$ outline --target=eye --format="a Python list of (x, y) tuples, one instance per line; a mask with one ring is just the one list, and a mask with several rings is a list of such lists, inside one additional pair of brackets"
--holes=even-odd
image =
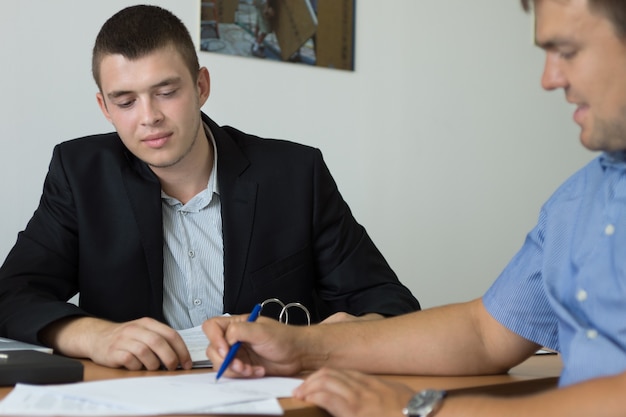
[(569, 60), (573, 59), (576, 55), (577, 54), (577, 50), (573, 50), (567, 49), (566, 50), (562, 50), (558, 52), (560, 58), (565, 60)]
[(173, 96), (177, 91), (177, 89), (174, 89), (170, 90), (165, 90), (158, 93), (159, 96), (168, 97)]
[(128, 108), (132, 106), (134, 102), (134, 100), (125, 100), (123, 101), (117, 102), (114, 104), (118, 107), (123, 109)]

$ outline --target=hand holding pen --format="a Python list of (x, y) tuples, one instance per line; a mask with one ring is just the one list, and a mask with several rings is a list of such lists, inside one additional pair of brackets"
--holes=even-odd
[[(216, 378), (216, 383), (222, 375), (229, 366), (235, 357), (240, 346), (241, 342), (239, 341), (234, 344), (230, 348), (225, 359), (217, 373)], [(262, 305), (257, 303), (254, 307), (247, 320), (249, 322), (254, 322), (258, 317), (261, 311)]]

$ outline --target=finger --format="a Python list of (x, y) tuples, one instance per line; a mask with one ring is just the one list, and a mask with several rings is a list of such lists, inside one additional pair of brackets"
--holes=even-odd
[(389, 410), (395, 410), (394, 416), (414, 393), (409, 387), (396, 383), (390, 383), (379, 378), (354, 371), (321, 369), (304, 382), (304, 395), (300, 398), (315, 404), (325, 409), (334, 416), (339, 417), (348, 416), (379, 417), (383, 415), (389, 415)]
[(144, 365), (148, 370), (155, 370), (164, 367), (169, 370), (175, 369), (180, 365), (187, 368), (191, 368), (191, 358), (187, 348), (180, 335), (172, 328), (164, 324), (152, 319), (141, 319), (125, 330), (125, 334), (132, 333), (129, 337), (137, 343), (128, 345), (128, 350), (136, 356)]
[(355, 381), (352, 375), (348, 372), (325, 369), (321, 370), (311, 375), (294, 393), (295, 397), (322, 407), (334, 416), (350, 416), (354, 415), (359, 406), (359, 394), (361, 387)]
[[(241, 322), (244, 316), (231, 316), (227, 317), (216, 317), (206, 320), (202, 325), (202, 329), (208, 340), (211, 350), (218, 352), (221, 356), (225, 356), (231, 345), (238, 341), (236, 332), (233, 332), (233, 328), (235, 324)], [(228, 338), (233, 339), (234, 336), (234, 341), (229, 341)]]
[(356, 415), (352, 405), (343, 397), (339, 396), (332, 392), (321, 391), (309, 395), (305, 401), (316, 405), (325, 410), (331, 415), (335, 417), (352, 417)]
[[(204, 333), (209, 341), (206, 351), (206, 355), (212, 362), (214, 367), (219, 368), (223, 362), (230, 348), (230, 344), (226, 340), (226, 331), (230, 325), (235, 321), (234, 317), (228, 316), (230, 317), (216, 317), (206, 320), (202, 325), (202, 329)], [(227, 371), (226, 376), (232, 376)]]
[(174, 370), (180, 365), (184, 369), (191, 369), (193, 365), (190, 353), (187, 346), (179, 333), (169, 327), (167, 333), (161, 334), (167, 344), (162, 345), (162, 351), (156, 351), (163, 365), (169, 370)]
[(283, 336), (286, 326), (266, 317), (261, 317), (254, 323), (247, 322), (247, 316), (243, 315), (224, 320), (215, 318), (204, 323), (203, 328), (210, 339), (211, 344), (207, 350), (207, 354), (217, 367), (221, 365), (231, 346), (237, 342), (241, 342), (241, 346), (234, 361), (229, 367), (228, 376), (248, 377), (269, 374), (268, 369), (271, 369), (271, 374), (293, 374), (297, 369), (297, 365), (291, 358), (289, 350), (284, 347), (289, 344)]
[(318, 392), (333, 391), (339, 393), (343, 392), (346, 393), (354, 385), (350, 383), (349, 378), (345, 373), (347, 371), (339, 371), (328, 368), (321, 368), (321, 369), (313, 373), (305, 379), (305, 380), (294, 392), (294, 396), (303, 399), (312, 394)]
[(160, 368), (160, 360), (148, 346), (137, 340), (125, 340), (123, 345), (117, 345), (112, 356), (124, 367), (130, 370), (141, 370), (139, 369), (156, 370)]
[(210, 346), (218, 346), (222, 347), (227, 345), (224, 337), (226, 328), (227, 328), (230, 322), (230, 319), (226, 317), (216, 317), (205, 320), (202, 325), (202, 329), (204, 333), (207, 337), (210, 342)]
[(133, 354), (127, 350), (111, 349), (108, 354), (104, 355), (105, 360), (101, 360), (101, 357), (95, 356), (92, 360), (97, 364), (109, 367), (116, 368), (125, 368), (129, 370), (140, 370), (144, 369), (143, 363)]
[(327, 368), (322, 368), (311, 375), (295, 390), (294, 395), (302, 399), (308, 398), (308, 396), (318, 393), (327, 392), (331, 392), (338, 396), (347, 399), (354, 397), (354, 393), (366, 390), (371, 390), (375, 388), (377, 379), (371, 376), (368, 376), (356, 371), (346, 370), (339, 370)]
[(229, 368), (232, 372), (234, 377), (255, 378), (261, 377), (265, 376), (265, 369), (263, 366), (253, 365), (249, 363), (236, 358), (233, 361)]

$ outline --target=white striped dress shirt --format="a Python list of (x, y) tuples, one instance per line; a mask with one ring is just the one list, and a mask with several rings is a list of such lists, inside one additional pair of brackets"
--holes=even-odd
[(214, 140), (208, 129), (205, 129), (212, 142), (214, 151), (214, 161), (207, 188), (195, 196), (184, 205), (176, 199), (169, 196), (162, 191), (163, 232), (164, 238), (164, 290), (163, 311), (168, 324), (176, 329), (184, 329), (200, 325), (207, 318), (222, 314), (223, 310), (224, 277), (222, 224), (219, 191), (216, 175), (217, 171), (217, 151)]

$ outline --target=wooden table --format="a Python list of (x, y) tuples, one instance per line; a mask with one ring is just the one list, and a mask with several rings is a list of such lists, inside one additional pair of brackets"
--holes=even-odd
[[(405, 383), (416, 391), (427, 388), (442, 389), (448, 390), (452, 395), (468, 393), (479, 393), (497, 395), (517, 395), (526, 394), (555, 387), (562, 368), (562, 364), (558, 355), (536, 355), (511, 370), (508, 374), (483, 376), (459, 377), (438, 377), (387, 375), (381, 377)], [(129, 371), (121, 369), (112, 369), (97, 365), (88, 360), (84, 360), (84, 381), (90, 381), (107, 379), (172, 374), (166, 371)], [(287, 417), (329, 417), (328, 413), (317, 407), (307, 403), (290, 398), (279, 400)], [(197, 369), (188, 371), (175, 371), (180, 374), (189, 373), (213, 372), (209, 369)], [(0, 387), (0, 399), (4, 398), (11, 391), (12, 387)], [(214, 415), (211, 417), (238, 417), (234, 415), (221, 416)]]

